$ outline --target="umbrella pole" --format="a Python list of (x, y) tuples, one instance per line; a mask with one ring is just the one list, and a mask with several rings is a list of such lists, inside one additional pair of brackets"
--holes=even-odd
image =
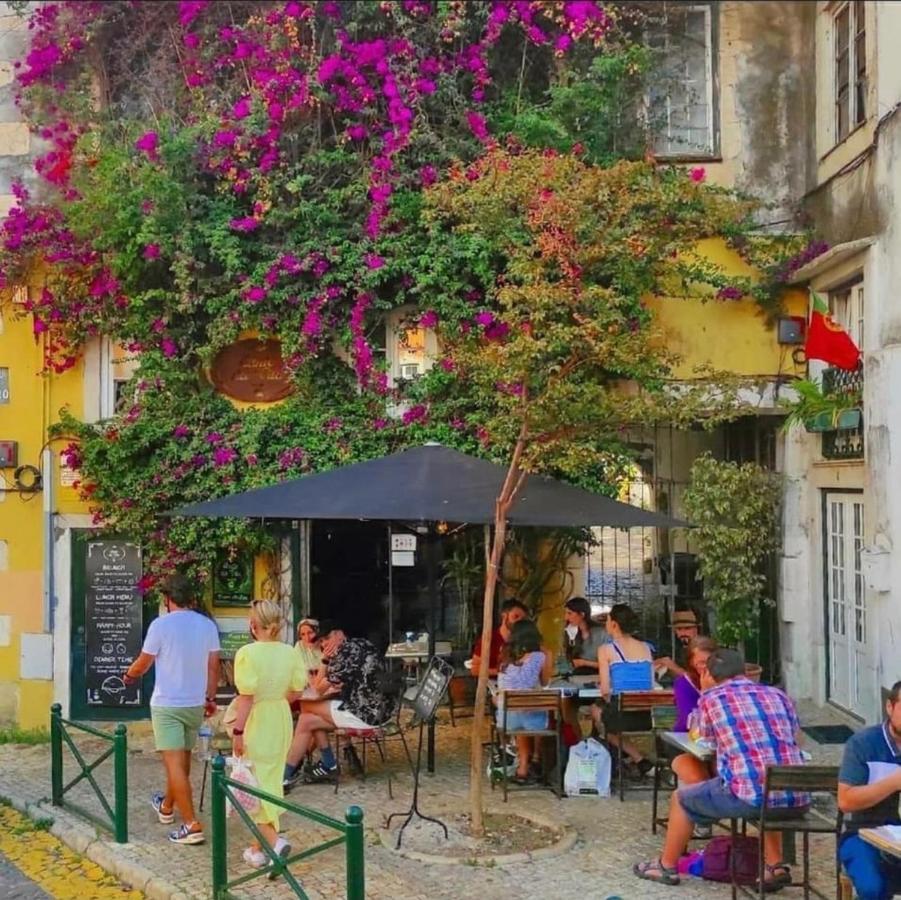
[(388, 642), (389, 648), (393, 641), (394, 613), (393, 578), (393, 557), (391, 543), (392, 545), (392, 526), (390, 521), (387, 526), (387, 547), (388, 579)]
[[(435, 656), (436, 637), (436, 608), (438, 600), (436, 569), (436, 553), (437, 547), (436, 536), (430, 533), (426, 537), (426, 572), (429, 601), (429, 644), (428, 648), (429, 660)], [(427, 770), (430, 774), (434, 774), (435, 768), (435, 719), (433, 715), (428, 722), (427, 735)]]

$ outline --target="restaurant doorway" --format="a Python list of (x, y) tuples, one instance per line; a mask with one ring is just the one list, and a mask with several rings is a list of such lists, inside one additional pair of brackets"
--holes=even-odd
[(336, 620), (350, 636), (368, 638), (381, 648), (388, 642), (388, 533), (386, 523), (337, 520), (315, 520), (310, 522), (310, 613), (314, 618)]

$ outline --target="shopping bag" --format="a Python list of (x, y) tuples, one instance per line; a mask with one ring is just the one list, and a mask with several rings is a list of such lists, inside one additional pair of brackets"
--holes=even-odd
[(569, 757), (564, 774), (564, 793), (568, 796), (593, 796), (608, 797), (610, 793), (611, 771), (611, 759), (609, 751), (599, 741), (589, 738), (578, 743), (569, 749)]
[[(235, 757), (229, 775), (230, 780), (255, 788), (259, 788), (259, 784), (252, 770), (252, 763), (241, 757)], [(230, 790), (234, 799), (245, 811), (251, 815), (259, 811), (261, 805), (259, 798), (231, 785)], [(229, 802), (227, 813), (231, 817), (235, 812), (234, 803)]]

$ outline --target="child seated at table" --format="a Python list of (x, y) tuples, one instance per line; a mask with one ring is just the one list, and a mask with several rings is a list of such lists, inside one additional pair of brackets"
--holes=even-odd
[[(511, 629), (511, 637), (502, 652), (497, 684), (500, 692), (507, 690), (532, 690), (540, 688), (542, 683), (542, 672), (547, 658), (541, 648), (542, 638), (536, 626), (530, 620), (515, 622)], [(548, 714), (542, 711), (512, 710), (506, 714), (506, 732), (545, 730), (548, 726)], [(517, 753), (517, 769), (513, 782), (521, 784), (527, 783), (529, 776), (529, 762), (532, 755), (534, 739), (525, 735), (517, 735), (516, 739)], [(496, 717), (499, 726), (504, 720), (503, 698), (502, 693)]]

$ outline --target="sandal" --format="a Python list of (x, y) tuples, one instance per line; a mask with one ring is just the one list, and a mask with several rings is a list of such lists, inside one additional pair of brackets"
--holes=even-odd
[(792, 884), (792, 877), (790, 867), (785, 862), (780, 862), (773, 865), (765, 865), (766, 876), (762, 886), (764, 893), (772, 893), (780, 891), (783, 888)]
[(638, 877), (642, 879), (657, 883), (674, 886), (680, 884), (680, 878), (677, 869), (664, 867), (659, 859), (640, 863), (633, 864), (633, 873)]

